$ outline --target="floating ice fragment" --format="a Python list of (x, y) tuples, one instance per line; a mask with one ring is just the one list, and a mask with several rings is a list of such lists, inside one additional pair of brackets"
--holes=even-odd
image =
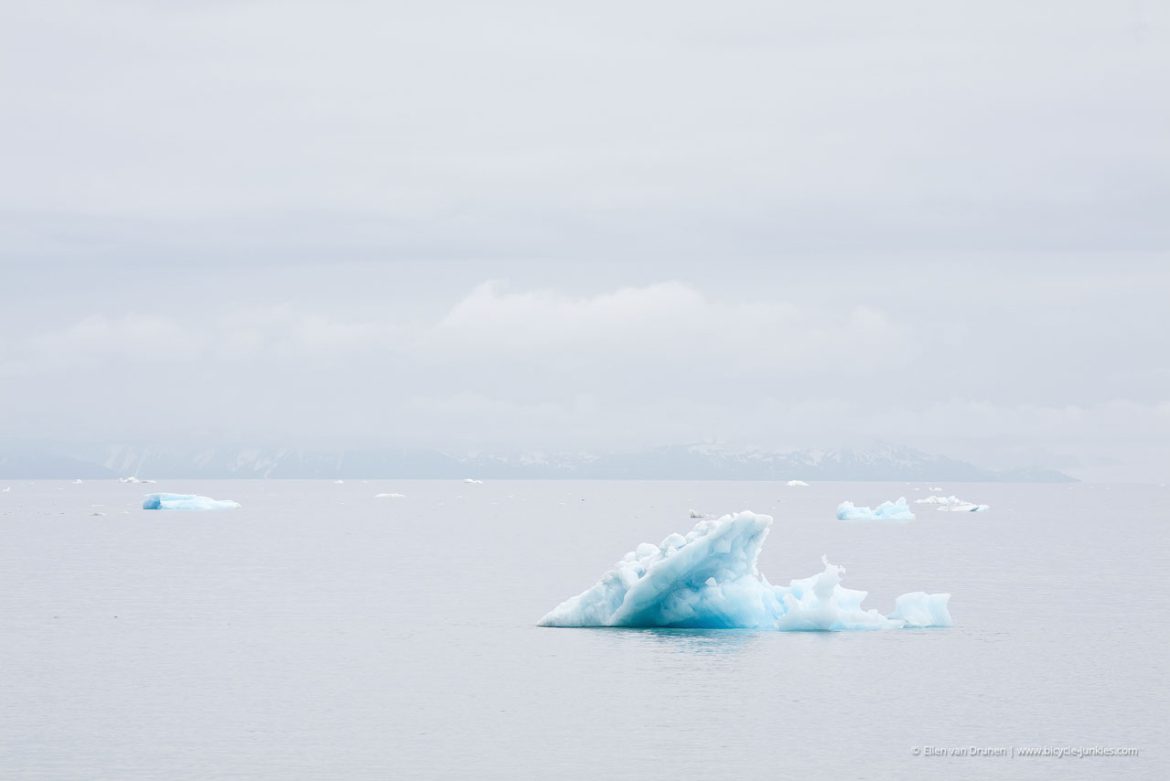
[(959, 512), (984, 512), (990, 509), (990, 506), (985, 504), (978, 504), (967, 502), (962, 502), (957, 504), (942, 505), (937, 507), (938, 511)]
[(705, 514), (697, 510), (691, 509), (689, 512), (689, 517), (692, 519), (701, 519), (705, 517)]
[(947, 609), (949, 594), (910, 594), (899, 597), (895, 613), (889, 616), (861, 608), (866, 592), (844, 588), (839, 584), (845, 570), (823, 559), (824, 571), (809, 578), (791, 581), (788, 586), (773, 586), (757, 569), (757, 559), (773, 519), (767, 515), (743, 512), (697, 523), (687, 535), (671, 534), (659, 545), (644, 543), (628, 554), (588, 590), (562, 603), (541, 619), (542, 626), (574, 627), (591, 626), (820, 630), (881, 629), (911, 626), (950, 626), (952, 622)]
[(904, 621), (907, 627), (951, 626), (952, 622), (948, 608), (949, 594), (930, 594), (923, 592), (911, 592), (897, 597), (894, 610), (888, 618)]
[(786, 486), (791, 487), (808, 487), (810, 483), (800, 480), (790, 480), (786, 482)]
[(231, 500), (218, 500), (202, 496), (167, 493), (147, 494), (142, 505), (144, 510), (222, 510), (240, 508), (239, 503)]
[(958, 503), (962, 501), (956, 497), (931, 496), (916, 500), (915, 503), (922, 504), (943, 504)]
[(339, 485), (344, 484), (344, 480), (338, 479), (333, 481), (334, 484), (338, 484)]
[(401, 493), (379, 493), (375, 495), (375, 498), (405, 498), (405, 495)]
[(916, 503), (938, 505), (937, 509), (942, 511), (963, 512), (982, 512), (990, 509), (989, 505), (978, 504), (961, 499), (953, 495), (948, 497), (936, 496), (932, 496), (922, 499), (916, 500)]
[(483, 482), (482, 480), (470, 478), (466, 478), (463, 482), (469, 484), (482, 484)]
[(855, 506), (852, 502), (846, 501), (840, 504), (837, 511), (838, 520), (859, 521), (892, 521), (901, 522), (914, 520), (915, 517), (908, 506), (904, 497), (900, 497), (896, 502), (885, 501), (876, 508), (871, 508), (867, 506)]
[(141, 479), (136, 476), (127, 476), (129, 477), (119, 478), (120, 483), (135, 484), (150, 484), (156, 482), (153, 480), (145, 479)]

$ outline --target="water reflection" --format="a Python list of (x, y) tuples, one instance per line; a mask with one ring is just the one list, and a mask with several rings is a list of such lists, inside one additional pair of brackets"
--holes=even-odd
[(657, 628), (615, 628), (576, 628), (572, 631), (592, 633), (597, 640), (616, 648), (635, 648), (690, 655), (732, 655), (741, 653), (757, 643), (763, 633), (757, 630)]

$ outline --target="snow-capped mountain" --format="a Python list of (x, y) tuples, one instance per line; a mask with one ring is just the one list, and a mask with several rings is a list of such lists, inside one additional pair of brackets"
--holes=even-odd
[[(14, 476), (35, 477), (115, 476), (213, 478), (462, 478), (469, 475), (492, 479), (627, 479), (869, 481), (952, 481), (1060, 482), (1073, 480), (1060, 472), (1045, 469), (989, 470), (970, 463), (901, 446), (855, 449), (780, 451), (730, 448), (711, 444), (695, 444), (607, 454), (529, 452), (520, 454), (452, 454), (434, 450), (380, 449), (323, 450), (286, 448), (217, 448), (189, 449), (119, 445), (63, 454), (58, 460), (39, 458), (35, 464), (25, 463)], [(0, 460), (0, 476), (5, 476), (5, 463), (15, 466), (20, 460)]]

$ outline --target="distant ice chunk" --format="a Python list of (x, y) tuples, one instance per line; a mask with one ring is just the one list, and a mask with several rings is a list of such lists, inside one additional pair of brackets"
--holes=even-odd
[(375, 498), (405, 498), (405, 494), (391, 492), (393, 493), (379, 493), (375, 495)]
[(912, 521), (915, 517), (908, 506), (904, 497), (900, 497), (896, 502), (886, 501), (875, 508), (871, 508), (867, 506), (855, 506), (852, 502), (846, 501), (840, 504), (837, 511), (838, 520), (857, 521), (888, 521), (899, 522)]
[(984, 504), (978, 504), (967, 502), (962, 502), (957, 504), (941, 505), (937, 507), (938, 510), (952, 512), (984, 512), (989, 510), (991, 506)]
[(462, 482), (469, 484), (482, 484), (483, 482), (482, 480), (471, 478), (467, 478)]
[(953, 624), (948, 608), (949, 594), (930, 594), (923, 592), (911, 592), (897, 597), (894, 611), (889, 615), (890, 619), (903, 621), (907, 627), (951, 626)]
[(150, 484), (156, 482), (153, 480), (145, 479), (141, 479), (136, 476), (127, 476), (118, 480), (122, 483), (133, 484)]
[(953, 501), (957, 503), (962, 500), (959, 500), (956, 497), (931, 496), (915, 500), (915, 503), (920, 504), (948, 504)]
[(0, 493), (7, 493), (11, 491), (11, 486), (7, 486), (0, 490)]
[(170, 493), (153, 493), (145, 496), (142, 507), (146, 510), (222, 510), (240, 508), (239, 503), (231, 500), (218, 500), (202, 496)]
[(937, 509), (942, 511), (961, 512), (982, 512), (990, 509), (989, 505), (973, 503), (953, 495), (951, 496), (931, 496), (923, 499), (915, 500), (919, 504), (930, 504), (937, 505)]
[(689, 517), (692, 519), (701, 519), (707, 516), (703, 513), (692, 508), (689, 512)]
[(790, 480), (786, 482), (786, 486), (791, 487), (808, 487), (810, 483), (800, 480)]
[(333, 481), (334, 484), (338, 484), (339, 485), (344, 484), (344, 480), (340, 479), (338, 479)]
[(868, 592), (847, 589), (839, 585), (845, 570), (823, 559), (824, 571), (811, 577), (793, 581), (787, 586), (773, 586), (758, 570), (757, 559), (773, 519), (767, 515), (743, 512), (697, 523), (687, 535), (671, 534), (658, 545), (644, 543), (628, 554), (588, 590), (560, 604), (540, 620), (542, 626), (571, 627), (598, 626), (627, 627), (730, 628), (825, 631), (898, 628), (912, 626), (950, 626), (952, 622), (947, 609), (949, 594), (908, 594), (898, 598), (896, 615), (884, 616), (877, 611), (860, 607)]

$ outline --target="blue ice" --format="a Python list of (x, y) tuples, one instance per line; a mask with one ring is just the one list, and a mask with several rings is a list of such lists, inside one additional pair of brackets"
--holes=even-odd
[(239, 503), (231, 500), (218, 500), (202, 496), (186, 494), (162, 493), (153, 493), (145, 496), (142, 507), (146, 510), (222, 510), (240, 508)]
[(836, 511), (838, 520), (859, 521), (913, 521), (915, 517), (904, 498), (899, 498), (896, 502), (886, 501), (875, 508), (871, 508), (867, 506), (855, 506), (852, 502), (846, 501), (841, 503)]
[(788, 586), (774, 586), (758, 571), (757, 560), (773, 520), (769, 515), (744, 512), (698, 522), (687, 535), (671, 534), (659, 546), (644, 542), (622, 559), (591, 588), (557, 606), (540, 620), (542, 626), (569, 627), (653, 627), (800, 630), (843, 630), (938, 626), (953, 624), (947, 608), (950, 595), (918, 592), (898, 596), (895, 611), (888, 616), (860, 606), (868, 593), (839, 585), (846, 570), (823, 559), (823, 572), (808, 578), (791, 581)]

